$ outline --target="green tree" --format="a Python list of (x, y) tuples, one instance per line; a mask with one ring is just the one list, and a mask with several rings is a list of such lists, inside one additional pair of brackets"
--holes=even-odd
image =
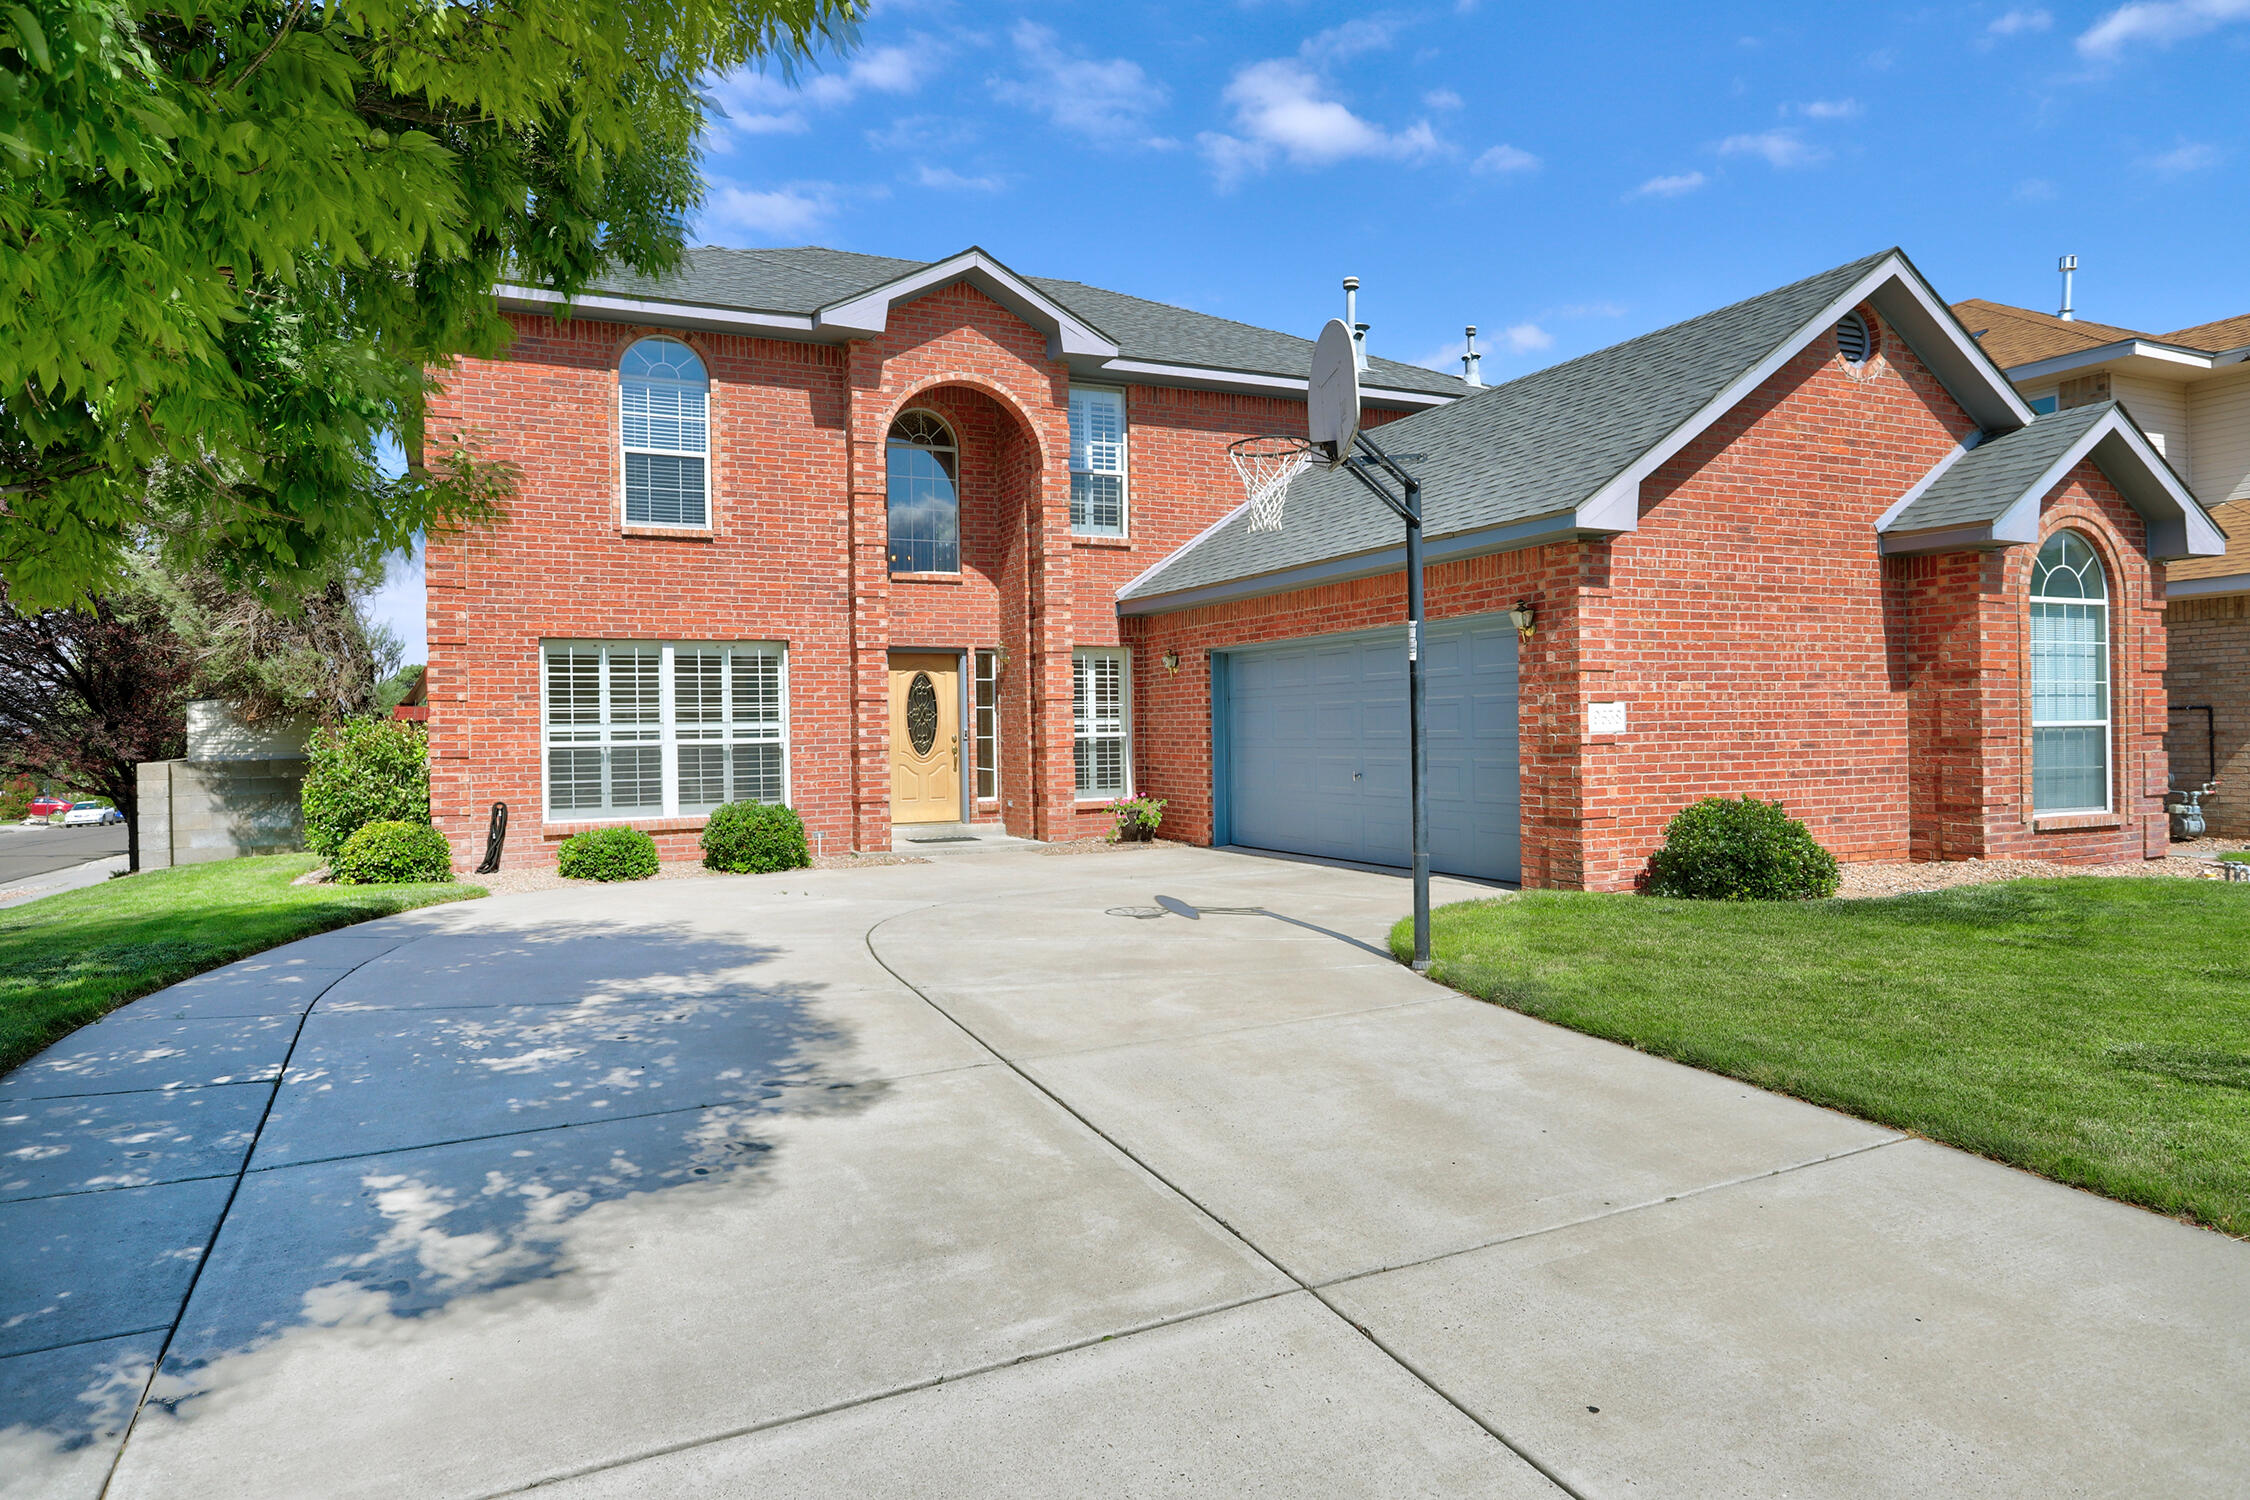
[[(301, 592), (339, 552), (402, 550), (416, 532), (490, 516), (509, 491), (508, 469), (476, 457), (474, 433), (423, 433), (427, 372), (457, 356), (497, 354), (508, 335), (489, 293), (503, 273), (572, 295), (613, 267), (658, 274), (677, 262), (685, 218), (699, 203), (705, 81), (755, 60), (787, 70), (822, 45), (848, 45), (867, 0), (324, 0), (255, 0), (210, 12), (140, 0), (15, 0), (0, 7), (0, 578), (17, 608), (67, 605), (100, 591), (151, 543), (176, 565), (199, 560), (239, 588)], [(397, 432), (413, 462), (395, 479), (377, 469), (376, 437)]]

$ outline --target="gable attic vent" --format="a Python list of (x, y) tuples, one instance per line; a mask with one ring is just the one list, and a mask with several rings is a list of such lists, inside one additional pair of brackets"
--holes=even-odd
[(1872, 354), (1874, 345), (1873, 332), (1862, 315), (1855, 311), (1846, 314), (1836, 325), (1836, 336), (1839, 349), (1846, 361), (1854, 366), (1864, 364)]

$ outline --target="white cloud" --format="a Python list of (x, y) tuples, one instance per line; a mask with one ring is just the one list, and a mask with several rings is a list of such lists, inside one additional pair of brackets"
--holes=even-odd
[(2075, 40), (2079, 54), (2094, 60), (2112, 60), (2130, 46), (2145, 44), (2164, 46), (2205, 34), (2230, 23), (2250, 18), (2250, 0), (2136, 0), (2107, 14)]
[(1595, 318), (1613, 318), (1623, 316), (1628, 309), (1622, 304), (1606, 301), (1564, 305), (1554, 309), (1550, 316), (1562, 319)]
[(2004, 37), (2043, 32), (2051, 28), (2053, 17), (2046, 9), (2011, 9), (1993, 20), (1986, 29), (1991, 36)]
[(2051, 201), (2057, 196), (2056, 189), (2050, 181), (2040, 178), (2028, 178), (2019, 183), (2014, 190), (2014, 197), (2021, 202), (2040, 202)]
[(1396, 30), (1396, 22), (1379, 16), (1351, 20), (1310, 37), (1300, 48), (1301, 56), (1317, 62), (1335, 62), (1390, 47)]
[(1472, 164), (1476, 172), (1506, 175), (1537, 170), (1542, 160), (1534, 154), (1507, 144), (1498, 144), (1481, 153)]
[(1230, 185), (1249, 172), (1264, 170), (1277, 154), (1300, 167), (1327, 165), (1350, 158), (1416, 159), (1436, 152), (1440, 145), (1426, 121), (1393, 133), (1354, 114), (1346, 105), (1328, 96), (1325, 82), (1313, 69), (1294, 59), (1272, 59), (1241, 67), (1222, 95), (1234, 109), (1237, 136), (1206, 131), (1198, 138), (1222, 185)]
[(1523, 354), (1544, 350), (1551, 347), (1554, 341), (1553, 337), (1535, 323), (1525, 322), (1506, 327), (1501, 336), (1510, 353)]
[(938, 115), (920, 114), (899, 117), (886, 127), (865, 131), (866, 142), (877, 149), (896, 153), (921, 152), (956, 149), (978, 139), (978, 128), (970, 121)]
[(2144, 165), (2161, 176), (2176, 177), (2215, 166), (2222, 158), (2218, 149), (2208, 144), (2184, 142), (2174, 149), (2145, 159)]
[(1864, 112), (1857, 99), (1847, 98), (1838, 100), (1815, 100), (1795, 106), (1795, 112), (1804, 118), (1824, 120), (1854, 119)]
[(945, 167), (935, 167), (925, 164), (918, 169), (917, 180), (921, 186), (935, 189), (982, 192), (997, 192), (1005, 187), (1005, 180), (997, 176), (968, 177)]
[(715, 119), (711, 139), (713, 149), (723, 154), (729, 151), (733, 138), (784, 133), (800, 133), (809, 128), (803, 108), (842, 106), (870, 93), (903, 94), (914, 92), (942, 60), (942, 48), (917, 39), (917, 47), (883, 46), (856, 57), (843, 72), (818, 74), (795, 85), (758, 69), (740, 69), (718, 80), (709, 91), (724, 118)]
[(719, 243), (722, 235), (769, 243), (798, 238), (824, 225), (836, 211), (836, 192), (827, 184), (797, 184), (773, 191), (759, 191), (733, 186), (718, 186), (706, 203), (699, 226), (704, 243)]
[(1060, 127), (1097, 139), (1116, 140), (1139, 134), (1148, 116), (1168, 103), (1168, 90), (1148, 77), (1140, 65), (1124, 58), (1101, 60), (1073, 56), (1062, 50), (1053, 29), (1024, 19), (1010, 33), (1025, 74), (1021, 78), (993, 80), (992, 87), (997, 98), (1043, 113)]
[(1427, 92), (1422, 96), (1425, 107), (1435, 110), (1451, 110), (1463, 107), (1463, 100), (1459, 94), (1448, 88), (1439, 88)]
[(1657, 176), (1642, 183), (1631, 196), (1679, 197), (1695, 191), (1706, 185), (1705, 175), (1698, 170), (1681, 174)]
[(1825, 159), (1828, 153), (1803, 141), (1793, 130), (1772, 130), (1763, 132), (1733, 135), (1721, 141), (1717, 149), (1721, 155), (1750, 155), (1759, 157), (1778, 170), (1809, 165)]

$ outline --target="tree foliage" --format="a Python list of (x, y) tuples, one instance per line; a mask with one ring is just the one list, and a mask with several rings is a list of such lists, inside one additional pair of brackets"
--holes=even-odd
[[(847, 43), (866, 0), (284, 0), (256, 0), (211, 12), (142, 0), (14, 0), (0, 7), (0, 574), (19, 609), (90, 598), (152, 537), (175, 562), (199, 558), (240, 588), (295, 587), (347, 548), (403, 549), (415, 532), (488, 517), (508, 493), (509, 471), (475, 456), (475, 434), (422, 432), (427, 369), (504, 348), (508, 331), (489, 294), (503, 274), (572, 295), (612, 267), (657, 274), (673, 265), (702, 186), (696, 166), (707, 78), (760, 58), (786, 67), (819, 45)], [(389, 478), (375, 464), (376, 438), (395, 431), (414, 462)]]
[(0, 771), (52, 775), (73, 787), (94, 789), (107, 797), (127, 816), (130, 867), (139, 869), (140, 849), (136, 765), (176, 757), (184, 752), (184, 706), (194, 674), (193, 657), (169, 626), (161, 602), (143, 590), (100, 597), (78, 607), (20, 614), (0, 595)]
[(297, 597), (276, 603), (230, 586), (217, 568), (199, 565), (176, 575), (143, 559), (136, 567), (145, 589), (162, 603), (169, 623), (195, 661), (194, 696), (222, 699), (236, 718), (250, 725), (297, 718), (330, 725), (352, 716), (386, 713), (390, 705), (379, 701), (386, 679), (398, 670), (402, 647), (394, 632), (367, 617), (366, 600), (381, 577), (348, 565), (333, 567)]

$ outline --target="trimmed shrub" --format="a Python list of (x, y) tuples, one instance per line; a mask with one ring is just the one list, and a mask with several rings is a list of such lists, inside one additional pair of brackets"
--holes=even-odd
[(574, 834), (561, 843), (558, 859), (558, 872), (562, 877), (612, 882), (652, 878), (658, 871), (658, 857), (654, 841), (645, 831), (624, 827), (608, 827)]
[(430, 822), (427, 735), (420, 723), (362, 717), (316, 733), (308, 747), (308, 767), (300, 798), (307, 849), (333, 860), (351, 836), (366, 825), (386, 820), (427, 826)]
[(700, 841), (707, 869), (732, 873), (763, 873), (808, 867), (812, 863), (801, 817), (786, 806), (739, 800), (719, 807), (710, 815)]
[(429, 824), (394, 820), (381, 820), (365, 824), (352, 833), (331, 862), (331, 878), (340, 884), (450, 883), (453, 879), (450, 845), (444, 835)]
[(1840, 882), (1837, 859), (1815, 841), (1803, 823), (1788, 816), (1781, 802), (1767, 803), (1745, 796), (1741, 800), (1710, 796), (1678, 812), (1667, 827), (1665, 844), (1651, 857), (1646, 891), (1651, 895), (1698, 899), (1743, 900), (1789, 900), (1829, 898)]

